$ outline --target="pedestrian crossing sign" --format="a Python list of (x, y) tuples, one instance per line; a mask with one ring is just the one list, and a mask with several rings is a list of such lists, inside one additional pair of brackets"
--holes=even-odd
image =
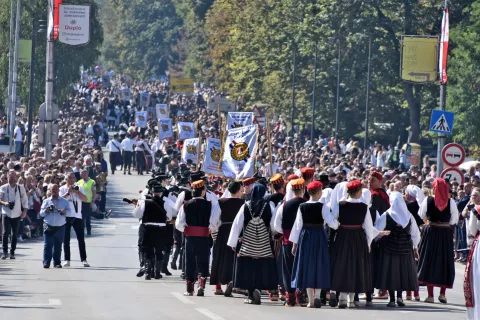
[(430, 131), (445, 134), (452, 134), (453, 125), (454, 119), (454, 113), (441, 110), (433, 110), (430, 125)]

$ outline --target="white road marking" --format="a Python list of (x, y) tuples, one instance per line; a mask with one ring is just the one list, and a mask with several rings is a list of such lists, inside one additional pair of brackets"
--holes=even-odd
[(140, 225), (133, 225), (132, 224), (131, 229), (136, 230), (138, 230)]
[(180, 293), (176, 292), (171, 292), (172, 295), (185, 304), (195, 304), (195, 302), (191, 301), (191, 300), (184, 296)]
[(223, 320), (225, 319), (216, 314), (212, 312), (207, 309), (200, 308), (196, 308), (196, 310), (204, 315), (209, 318), (213, 320)]
[(63, 304), (62, 303), (60, 299), (49, 299), (49, 302), (47, 303), (41, 303), (21, 304), (8, 304), (10, 303), (2, 304), (0, 302), (0, 308), (5, 307), (37, 307), (56, 306), (60, 306)]
[(110, 230), (114, 230), (116, 229), (116, 225), (112, 224), (111, 225), (109, 224), (100, 224), (96, 225), (92, 225), (93, 229)]

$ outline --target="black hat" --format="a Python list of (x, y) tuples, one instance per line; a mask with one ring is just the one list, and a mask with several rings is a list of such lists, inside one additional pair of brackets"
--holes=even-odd
[(191, 165), (192, 163), (193, 165), (193, 161), (191, 159), (187, 159), (187, 164)]
[(327, 174), (323, 172), (321, 173), (320, 173), (319, 177), (319, 181), (325, 186), (327, 186), (329, 183), (329, 178), (328, 174)]
[(155, 179), (149, 179), (147, 183), (148, 186), (151, 186), (158, 183), (157, 182)]
[(152, 193), (160, 193), (165, 191), (166, 189), (162, 186), (158, 184), (156, 184), (152, 186)]
[(189, 179), (187, 178), (181, 178), (178, 183), (180, 185), (185, 185), (189, 183)]
[(205, 177), (205, 173), (202, 171), (197, 171), (192, 173), (191, 174), (191, 179), (189, 179), (193, 182), (201, 180)]
[(163, 181), (167, 179), (167, 176), (164, 174), (158, 174), (160, 175), (155, 175), (155, 180), (159, 182)]
[(184, 178), (190, 178), (191, 174), (191, 171), (190, 170), (186, 170), (181, 173)]

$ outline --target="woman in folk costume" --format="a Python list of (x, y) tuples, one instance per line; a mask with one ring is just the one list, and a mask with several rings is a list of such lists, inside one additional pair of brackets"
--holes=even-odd
[(445, 180), (441, 178), (436, 178), (433, 183), (434, 197), (430, 196), (425, 199), (420, 208), (419, 214), (420, 218), (428, 220), (422, 232), (422, 238), (419, 247), (418, 275), (419, 285), (427, 285), (428, 296), (424, 301), (428, 303), (434, 303), (433, 287), (440, 287), (440, 294), (438, 298), (441, 303), (448, 303), (445, 294), (447, 288), (452, 288), (455, 276), (453, 237), (450, 226), (457, 224), (459, 215), (457, 207), (453, 199), (449, 199), (449, 189)]
[(308, 184), (307, 189), (310, 200), (301, 204), (297, 212), (295, 223), (290, 235), (289, 239), (293, 244), (292, 253), (295, 257), (292, 274), (292, 287), (299, 288), (307, 288), (308, 303), (307, 307), (312, 308), (321, 308), (320, 296), (321, 288), (330, 288), (331, 284), (330, 258), (328, 246), (328, 240), (324, 224), (327, 223), (332, 229), (337, 229), (339, 224), (333, 217), (328, 206), (319, 201), (322, 195), (322, 183), (318, 181), (313, 181)]
[[(332, 279), (332, 290), (340, 292), (339, 303), (339, 308), (354, 307), (355, 305), (353, 301), (355, 293), (362, 292), (371, 292), (372, 288), (372, 284), (371, 265), (369, 252), (372, 241), (377, 235), (389, 235), (388, 231), (379, 232), (373, 227), (372, 220), (369, 210), (368, 205), (362, 202), (362, 183), (356, 179), (346, 184), (348, 196), (346, 200), (339, 203), (337, 215), (340, 225), (333, 244), (331, 259)], [(350, 300), (347, 304), (347, 298)]]
[[(401, 193), (397, 191), (392, 191), (390, 195), (390, 202), (391, 206), (383, 215), (378, 218), (375, 226), (377, 230), (388, 230), (391, 232), (389, 236), (378, 240), (379, 248), (376, 262), (378, 271), (374, 275), (374, 286), (378, 288), (385, 288), (388, 290), (390, 301), (387, 305), (388, 307), (405, 306), (402, 297), (402, 291), (418, 291), (417, 269), (414, 258), (418, 258), (418, 250), (417, 246), (420, 241), (420, 233), (416, 221), (409, 211), (403, 198)], [(395, 291), (397, 291), (397, 298), (395, 304)]]
[[(480, 320), (480, 241), (479, 243), (480, 235), (480, 205), (474, 206), (470, 212), (466, 222), (467, 230), (467, 237), (470, 239), (474, 237), (467, 260), (464, 281), (464, 292), (467, 310), (467, 320)], [(474, 191), (472, 195), (479, 192), (478, 191)], [(476, 197), (480, 196), (477, 193)]]
[(237, 254), (233, 287), (248, 290), (248, 297), (245, 302), (249, 304), (261, 304), (261, 295), (260, 290), (276, 290), (278, 280), (276, 262), (274, 257), (271, 239), (271, 232), (274, 220), (273, 217), (274, 207), (272, 202), (267, 202), (264, 198), (267, 189), (262, 184), (255, 184), (250, 192), (250, 200), (245, 203), (240, 209), (233, 222), (232, 227), (227, 244), (234, 250), (237, 250), (237, 245), (240, 234), (243, 230), (243, 234), (241, 246)]
[[(220, 217), (221, 224), (216, 235), (212, 253), (212, 260), (210, 284), (216, 286), (214, 294), (217, 295), (224, 295), (230, 298), (233, 287), (233, 271), (235, 254), (227, 244), (228, 238), (232, 228), (232, 224), (238, 211), (245, 201), (241, 199), (243, 194), (241, 182), (231, 182), (228, 187), (228, 191), (230, 195), (228, 198), (222, 198), (213, 206), (212, 210), (213, 214)], [(228, 285), (225, 292), (222, 292), (221, 285)]]

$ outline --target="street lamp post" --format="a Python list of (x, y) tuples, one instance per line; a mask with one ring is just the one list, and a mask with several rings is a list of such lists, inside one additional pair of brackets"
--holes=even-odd
[(318, 44), (318, 40), (316, 40), (315, 43), (315, 48), (314, 69), (314, 80), (313, 84), (312, 105), (312, 109), (311, 130), (311, 140), (312, 146), (314, 141), (315, 123), (315, 117), (316, 97), (316, 89), (317, 69), (317, 64)]
[(368, 145), (369, 133), (369, 103), (370, 85), (370, 81), (371, 61), (371, 37), (369, 37), (368, 56), (367, 78), (367, 84), (366, 101), (365, 122), (365, 135), (364, 146), (364, 150), (367, 150)]
[(296, 78), (296, 44), (294, 41), (293, 46), (293, 67), (292, 86), (292, 96), (291, 115), (291, 135), (293, 139), (294, 133), (294, 126), (295, 106), (295, 90), (296, 82), (295, 84)]
[(339, 121), (339, 111), (340, 81), (340, 77), (341, 57), (341, 46), (340, 42), (341, 38), (337, 37), (338, 51), (337, 72), (337, 82), (336, 103), (336, 107), (335, 128), (335, 144), (337, 147), (338, 143), (338, 139)]

